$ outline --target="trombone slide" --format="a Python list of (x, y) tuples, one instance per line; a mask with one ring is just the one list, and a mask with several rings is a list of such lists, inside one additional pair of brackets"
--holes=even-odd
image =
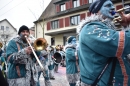
[(43, 66), (40, 61), (35, 52), (28, 39), (27, 40), (27, 36), (25, 36), (26, 39), (28, 43), (31, 48), (34, 55), (37, 61), (43, 72), (44, 77), (46, 75), (44, 70), (45, 70)]

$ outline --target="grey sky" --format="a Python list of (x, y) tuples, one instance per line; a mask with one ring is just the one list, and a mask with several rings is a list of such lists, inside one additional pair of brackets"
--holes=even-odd
[[(34, 26), (33, 21), (35, 21), (37, 17), (38, 20), (38, 18), (41, 14), (43, 12), (43, 8), (44, 10), (50, 2), (52, 0), (0, 0), (0, 20), (7, 19), (15, 28), (20, 29), (18, 28), (22, 25), (27, 25), (29, 28), (33, 26), (33, 24)], [(44, 6), (43, 4), (44, 2)]]

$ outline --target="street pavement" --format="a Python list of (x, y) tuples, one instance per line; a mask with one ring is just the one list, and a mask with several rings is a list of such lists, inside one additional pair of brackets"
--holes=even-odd
[[(58, 70), (58, 73), (54, 73), (55, 79), (56, 80), (50, 80), (52, 84), (52, 86), (69, 86), (69, 84), (66, 78), (66, 67), (62, 67), (60, 66)], [(40, 80), (40, 86), (45, 86), (44, 83), (44, 79), (41, 75)]]

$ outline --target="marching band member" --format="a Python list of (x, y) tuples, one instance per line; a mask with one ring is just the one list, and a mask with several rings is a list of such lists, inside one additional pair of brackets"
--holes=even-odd
[[(130, 53), (130, 30), (116, 31), (115, 28), (114, 24), (112, 22), (114, 16), (111, 12), (115, 10), (113, 3), (110, 1), (112, 0), (96, 0), (96, 1), (92, 3), (89, 9), (90, 13), (92, 14), (91, 16), (86, 18), (85, 20), (81, 22), (78, 28), (79, 34), (79, 47), (80, 47), (78, 51), (80, 69), (81, 85), (82, 86), (96, 86), (96, 84), (99, 86), (110, 86), (111, 84), (111, 80), (109, 85), (109, 80), (111, 76), (112, 73), (110, 73), (113, 67), (112, 68), (112, 64), (116, 62), (114, 70), (115, 70), (114, 75), (112, 78), (114, 77), (115, 81), (114, 86), (130, 86), (130, 69), (129, 67), (130, 65), (128, 61), (126, 56)], [(130, 15), (127, 15), (127, 17), (124, 13), (122, 16), (121, 26), (128, 26), (130, 23)], [(106, 64), (108, 64), (108, 66), (105, 70)], [(101, 78), (100, 75), (102, 74), (103, 71), (103, 74)], [(114, 61), (114, 57), (116, 60)], [(112, 59), (113, 59), (113, 60), (109, 60)]]
[(0, 71), (0, 85), (3, 86), (9, 86), (8, 82), (7, 81), (4, 77), (1, 70)]
[[(49, 74), (48, 63), (49, 65), (48, 60), (48, 52), (46, 50), (42, 50), (40, 56), (40, 58), (39, 58), (41, 62), (45, 69), (45, 74), (47, 75), (44, 76), (45, 82), (45, 86), (52, 86), (49, 78)], [(42, 72), (42, 71), (43, 70), (39, 71), (38, 76), (38, 81), (40, 77), (40, 76)], [(38, 83), (38, 86), (40, 86), (40, 83)]]
[(48, 46), (47, 51), (48, 49), (48, 60), (49, 66), (48, 64), (49, 72), (49, 76), (51, 80), (55, 80), (54, 75), (54, 62), (52, 58), (52, 57), (54, 54), (54, 48), (52, 46)]
[(0, 57), (4, 51), (2, 49), (3, 46), (1, 42), (0, 43)]
[(19, 36), (14, 38), (11, 40), (10, 41), (7, 46), (6, 52), (7, 56), (7, 60), (10, 65), (8, 69), (8, 80), (9, 86), (37, 86), (38, 78), (38, 72), (36, 66), (36, 60), (35, 58), (30, 56), (30, 55), (32, 52), (31, 47), (30, 49), (30, 45), (29, 47), (26, 39), (25, 36), (29, 37), (30, 34), (29, 29), (27, 26), (23, 25), (24, 26), (21, 26), (18, 32), (18, 34)]
[(78, 74), (79, 76), (78, 71), (76, 64), (76, 60), (77, 61), (75, 53), (76, 51), (76, 38), (72, 36), (71, 36), (67, 38), (68, 42), (69, 43), (65, 46), (65, 50), (66, 62), (66, 71), (67, 79), (70, 85), (71, 86), (76, 86), (77, 80), (78, 82), (79, 78)]
[[(54, 70), (57, 74), (58, 73), (59, 63), (54, 62)], [(55, 54), (56, 52), (60, 53), (60, 46), (58, 45), (54, 48), (56, 49)]]
[(2, 70), (1, 68), (4, 78), (8, 79), (7, 78), (7, 65), (6, 60), (7, 62), (6, 57), (6, 53), (2, 53), (2, 57), (1, 55), (0, 59), (2, 67)]

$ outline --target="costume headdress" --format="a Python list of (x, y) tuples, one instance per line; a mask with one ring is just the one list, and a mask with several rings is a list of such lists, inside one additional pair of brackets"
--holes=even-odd
[(105, 1), (108, 1), (106, 0), (97, 0), (91, 4), (89, 8), (90, 13), (95, 14), (93, 13), (98, 13), (98, 12), (101, 8)]
[(73, 38), (76, 38), (74, 36), (70, 36), (67, 38), (67, 42), (70, 43), (71, 42)]

